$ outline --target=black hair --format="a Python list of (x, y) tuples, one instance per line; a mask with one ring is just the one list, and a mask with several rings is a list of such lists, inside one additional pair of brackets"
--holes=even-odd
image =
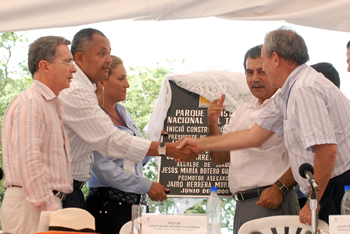
[(258, 45), (253, 47), (247, 51), (244, 57), (243, 66), (244, 66), (244, 70), (246, 70), (246, 61), (248, 57), (253, 58), (251, 59), (260, 58), (261, 56), (261, 51), (262, 45)]
[(75, 58), (75, 54), (78, 52), (82, 52), (87, 53), (88, 49), (90, 49), (86, 47), (90, 44), (86, 42), (92, 42), (93, 39), (92, 38), (95, 33), (100, 35), (106, 37), (102, 32), (96, 29), (90, 28), (85, 28), (76, 33), (73, 39), (71, 49), (71, 53), (72, 53), (74, 60)]
[(324, 62), (320, 62), (322, 63), (318, 63), (310, 66), (313, 68), (317, 71), (321, 73), (328, 79), (332, 82), (339, 88), (340, 88), (340, 79), (339, 74), (332, 64), (330, 63)]

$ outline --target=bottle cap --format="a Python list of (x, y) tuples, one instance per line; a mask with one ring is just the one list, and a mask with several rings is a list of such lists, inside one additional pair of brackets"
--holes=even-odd
[(345, 187), (344, 185), (344, 190), (346, 191), (350, 191), (350, 185), (346, 185)]
[[(216, 192), (217, 194), (218, 188), (216, 187), (211, 187), (210, 190), (211, 194), (212, 192)], [(350, 190), (350, 185), (349, 188)]]

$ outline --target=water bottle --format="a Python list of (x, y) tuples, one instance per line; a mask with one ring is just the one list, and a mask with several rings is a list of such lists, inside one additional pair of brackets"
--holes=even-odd
[(344, 186), (345, 193), (344, 193), (341, 204), (341, 214), (344, 215), (350, 215), (350, 186), (348, 185), (346, 186)]
[(221, 202), (217, 194), (217, 187), (211, 187), (210, 190), (211, 193), (208, 199), (206, 208), (207, 220), (207, 233), (210, 234), (221, 234), (221, 212), (222, 214), (221, 206)]

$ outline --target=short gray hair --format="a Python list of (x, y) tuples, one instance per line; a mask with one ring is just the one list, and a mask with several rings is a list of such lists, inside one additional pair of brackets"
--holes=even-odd
[(277, 53), (281, 57), (287, 61), (300, 65), (306, 63), (309, 59), (308, 50), (304, 40), (301, 36), (292, 29), (285, 27), (281, 27), (276, 30), (267, 33), (265, 37), (264, 46), (264, 50), (267, 57), (270, 58), (273, 52)]
[(55, 36), (45, 36), (47, 37), (42, 37), (36, 40), (29, 46), (28, 59), (28, 67), (33, 77), (36, 71), (37, 71), (39, 67), (39, 63), (41, 60), (52, 61), (56, 58), (57, 54), (56, 51), (56, 47), (61, 44), (68, 45), (72, 44), (71, 43), (71, 42), (63, 37)]

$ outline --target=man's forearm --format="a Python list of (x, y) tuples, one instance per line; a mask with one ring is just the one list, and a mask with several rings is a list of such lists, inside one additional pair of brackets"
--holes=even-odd
[(198, 139), (199, 147), (204, 151), (227, 151), (254, 147), (258, 147), (270, 137), (273, 135), (273, 132), (265, 129), (256, 124), (250, 129), (244, 130), (226, 134), (224, 134), (217, 136), (211, 136), (203, 138)]
[(296, 183), (296, 182), (293, 176), (291, 168), (290, 168), (277, 180), (279, 181), (283, 184), (289, 189), (291, 189)]
[(209, 136), (221, 135), (221, 134), (218, 123), (212, 124), (209, 123), (208, 126), (209, 132)]
[[(158, 149), (159, 145), (160, 147), (160, 142), (152, 142), (148, 151), (146, 155), (147, 156), (159, 156)], [(166, 152), (166, 156), (174, 157), (175, 152), (174, 151), (174, 150), (178, 151), (180, 150), (176, 150), (172, 143), (168, 142), (166, 144), (165, 142)]]
[[(210, 151), (211, 160), (214, 164), (219, 165), (223, 164), (229, 161), (230, 159), (230, 151)], [(221, 135), (221, 134), (218, 123), (212, 124), (208, 123), (209, 132), (209, 136), (216, 136)]]
[[(199, 149), (190, 145), (187, 145), (181, 148), (177, 148), (177, 147), (181, 141), (180, 139), (178, 142), (172, 143), (169, 142), (165, 143), (166, 151), (166, 156), (168, 156), (176, 158), (181, 160), (191, 162), (189, 161), (194, 161), (197, 157), (202, 151)], [(147, 153), (146, 156), (159, 156), (158, 149), (160, 142), (151, 142), (151, 144)]]
[(160, 146), (160, 142), (153, 142), (155, 141), (151, 142), (151, 144), (147, 153), (146, 156), (156, 156), (160, 155), (158, 153), (158, 147)]
[(334, 144), (325, 144), (323, 145), (315, 145), (316, 153), (315, 152), (314, 171), (314, 176), (316, 181), (317, 181), (319, 189), (319, 199), (321, 199), (325, 191), (331, 176), (331, 174), (334, 168), (336, 156), (337, 148), (338, 147)]

